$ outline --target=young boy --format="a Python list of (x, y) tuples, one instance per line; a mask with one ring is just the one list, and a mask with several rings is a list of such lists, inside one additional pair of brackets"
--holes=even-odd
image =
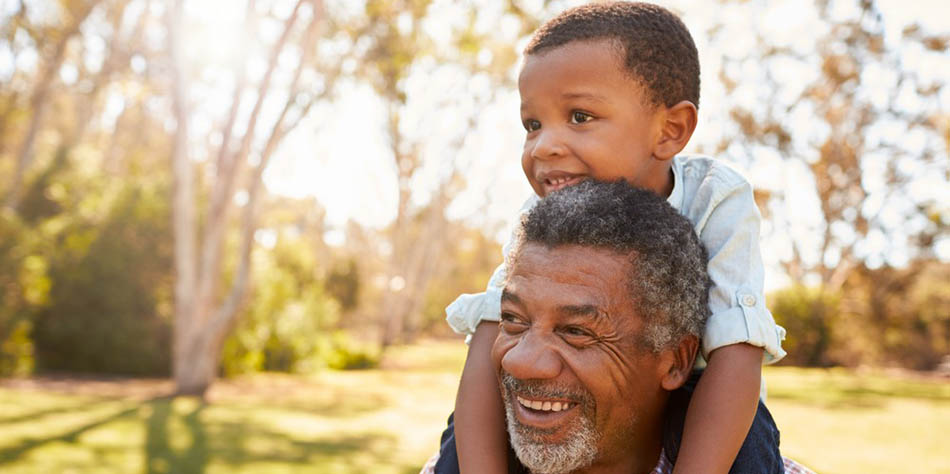
[[(615, 180), (619, 178), (663, 196), (692, 223), (709, 253), (708, 269), (713, 282), (709, 304), (712, 312), (701, 343), (705, 368), (671, 399), (665, 453), (675, 464), (674, 473), (719, 472), (750, 473), (783, 472), (776, 428), (760, 399), (761, 363), (781, 360), (783, 332), (764, 305), (762, 264), (758, 242), (759, 216), (750, 186), (737, 172), (711, 158), (675, 156), (684, 148), (696, 127), (699, 98), (699, 64), (697, 51), (687, 28), (675, 15), (658, 6), (639, 3), (599, 3), (568, 10), (538, 29), (527, 48), (519, 80), (522, 119), (526, 132), (522, 163), (527, 179), (539, 197), (588, 179)], [(485, 293), (461, 296), (446, 310), (453, 329), (472, 335), (455, 408), (454, 445), (451, 425), (445, 436), (436, 472), (497, 473), (508, 472), (507, 443), (502, 405), (489, 353), (498, 331), (500, 295), (505, 279), (503, 264), (493, 275)]]

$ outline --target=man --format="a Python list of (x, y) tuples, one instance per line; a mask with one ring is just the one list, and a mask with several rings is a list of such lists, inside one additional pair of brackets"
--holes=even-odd
[[(520, 239), (508, 260), (508, 278), (502, 298), (500, 331), (492, 350), (505, 405), (510, 442), (517, 459), (513, 471), (525, 469), (534, 473), (668, 473), (672, 467), (661, 446), (669, 396), (689, 378), (708, 310), (707, 293), (709, 287), (704, 250), (688, 221), (654, 193), (629, 187), (625, 182), (603, 183), (588, 181), (546, 196), (523, 219)], [(433, 460), (422, 470), (431, 472)]]
[(509, 277), (502, 298), (501, 328), (492, 352), (504, 398), (510, 442), (518, 458), (532, 473), (582, 472), (651, 473), (661, 460), (664, 413), (669, 393), (684, 383), (690, 374), (703, 325), (708, 314), (706, 255), (690, 224), (661, 198), (622, 183), (596, 183), (591, 181), (544, 198), (525, 218), (520, 243), (509, 260)]

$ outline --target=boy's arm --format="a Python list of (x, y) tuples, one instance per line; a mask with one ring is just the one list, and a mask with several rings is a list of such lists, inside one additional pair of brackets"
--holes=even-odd
[(507, 473), (507, 436), (505, 428), (504, 410), (498, 386), (497, 375), (490, 357), (491, 348), (498, 333), (498, 322), (484, 321), (477, 328), (470, 342), (470, 346), (460, 382), (455, 409), (455, 425), (456, 447), (461, 473)]
[(708, 214), (693, 222), (705, 222), (697, 231), (709, 255), (708, 270), (712, 283), (709, 296), (710, 316), (704, 332), (702, 347), (707, 366), (691, 398), (674, 473), (716, 472), (725, 474), (732, 465), (755, 417), (761, 386), (761, 368), (763, 361), (774, 362), (786, 355), (780, 344), (786, 331), (777, 325), (765, 305), (763, 290), (764, 271), (759, 244), (759, 213), (754, 200), (751, 186), (735, 172), (723, 172), (706, 182), (731, 183), (708, 193), (712, 198), (707, 207)]
[(763, 348), (741, 343), (718, 348), (712, 352), (703, 376), (699, 380), (688, 407), (680, 450), (675, 463), (674, 474), (687, 473), (727, 473), (732, 465), (753, 421), (756, 412), (760, 389), (761, 370)]

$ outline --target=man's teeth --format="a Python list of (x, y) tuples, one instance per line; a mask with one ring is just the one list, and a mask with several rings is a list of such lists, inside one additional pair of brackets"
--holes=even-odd
[(559, 412), (560, 411), (568, 409), (573, 405), (567, 402), (553, 402), (547, 401), (543, 402), (535, 400), (529, 400), (518, 396), (517, 398), (518, 402), (524, 406), (535, 410)]
[(563, 184), (571, 180), (573, 178), (565, 177), (560, 177), (558, 178), (549, 178), (548, 181), (550, 184), (555, 186)]

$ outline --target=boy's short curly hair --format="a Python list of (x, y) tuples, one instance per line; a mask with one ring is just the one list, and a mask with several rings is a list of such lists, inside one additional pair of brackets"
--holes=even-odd
[(591, 40), (615, 40), (623, 49), (625, 70), (646, 87), (649, 100), (656, 105), (662, 104), (669, 107), (686, 99), (699, 107), (700, 69), (697, 49), (687, 27), (676, 15), (662, 7), (647, 3), (612, 2), (590, 4), (566, 10), (540, 27), (535, 33), (524, 51), (527, 56), (576, 41)]

